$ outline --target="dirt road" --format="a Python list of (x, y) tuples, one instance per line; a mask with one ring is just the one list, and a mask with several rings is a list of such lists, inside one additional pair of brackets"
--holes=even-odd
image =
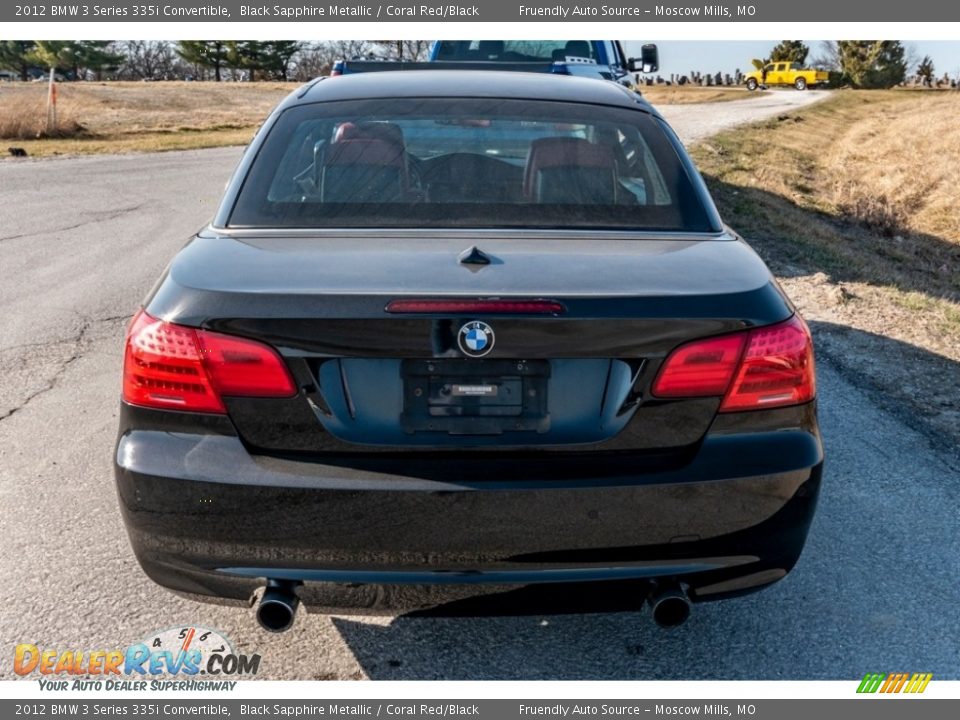
[(759, 97), (749, 97), (745, 101), (734, 102), (656, 106), (658, 110), (673, 127), (685, 144), (692, 144), (718, 132), (740, 124), (762, 120), (784, 114), (822, 100), (830, 95), (830, 91), (798, 91), (790, 89), (771, 91), (767, 94)]

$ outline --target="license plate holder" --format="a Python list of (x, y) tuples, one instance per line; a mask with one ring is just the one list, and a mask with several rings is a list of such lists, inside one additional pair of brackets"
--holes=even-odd
[(452, 435), (495, 435), (507, 432), (548, 432), (550, 425), (547, 398), (548, 380), (550, 376), (550, 361), (441, 359), (437, 360), (404, 360), (401, 365), (404, 399), (401, 426), (405, 432), (445, 432)]

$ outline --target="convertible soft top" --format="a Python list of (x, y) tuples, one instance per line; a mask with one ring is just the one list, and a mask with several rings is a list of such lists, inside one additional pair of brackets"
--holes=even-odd
[(467, 70), (395, 70), (366, 73), (321, 79), (295, 91), (281, 104), (281, 108), (323, 101), (429, 97), (552, 100), (598, 104), (634, 108), (657, 114), (645, 99), (636, 93), (615, 82), (602, 82), (591, 79), (545, 73)]

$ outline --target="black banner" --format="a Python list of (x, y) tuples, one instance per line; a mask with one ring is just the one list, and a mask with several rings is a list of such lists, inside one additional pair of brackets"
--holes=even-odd
[(423, 2), (276, 2), (256, 3), (227, 0), (208, 2), (177, 1), (148, 4), (134, 4), (116, 0), (96, 3), (46, 2), (4, 4), (0, 9), (0, 22), (407, 22), (440, 22), (463, 21), (496, 22), (625, 22), (804, 22), (819, 21), (842, 22), (952, 22), (960, 20), (960, 3), (945, 3), (940, 0), (915, 0), (905, 3), (888, 0), (871, 0), (868, 10), (860, 3), (838, 3), (833, 0), (806, 0), (802, 3), (783, 0), (747, 0), (743, 3), (718, 4), (666, 3), (643, 0), (618, 0), (576, 2), (541, 0), (481, 0), (453, 3), (430, 0)]
[(146, 717), (258, 718), (267, 720), (275, 718), (370, 718), (416, 720), (433, 720), (437, 718), (487, 718), (491, 720), (528, 720), (532, 718), (554, 719), (683, 717), (738, 718), (753, 720), (807, 720), (812, 717), (869, 718), (873, 720), (898, 720), (909, 715), (912, 720), (939, 720), (960, 714), (960, 700), (943, 700), (890, 698), (827, 700), (595, 700), (503, 700), (395, 699), (391, 700), (323, 699), (284, 700), (250, 699), (167, 700), (145, 696), (138, 699), (91, 699), (70, 697), (62, 700), (26, 701), (0, 700), (0, 716), (7, 718), (30, 716), (63, 718)]

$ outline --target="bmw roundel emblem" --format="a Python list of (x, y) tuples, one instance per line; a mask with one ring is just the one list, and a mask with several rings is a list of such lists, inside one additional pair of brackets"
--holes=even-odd
[(495, 338), (492, 328), (487, 324), (481, 321), (470, 321), (461, 327), (458, 334), (458, 344), (461, 351), (466, 355), (473, 357), (482, 357), (489, 353), (494, 346)]

